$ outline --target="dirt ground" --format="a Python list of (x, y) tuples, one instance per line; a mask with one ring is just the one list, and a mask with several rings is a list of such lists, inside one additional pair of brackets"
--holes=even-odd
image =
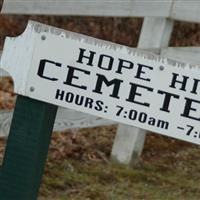
[[(145, 146), (141, 159), (135, 169), (136, 174), (132, 174), (133, 169), (125, 169), (118, 166), (114, 166), (110, 163), (109, 158), (113, 141), (116, 131), (116, 126), (108, 126), (89, 129), (73, 130), (68, 130), (62, 133), (54, 133), (51, 144), (46, 168), (40, 193), (40, 199), (80, 199), (84, 200), (89, 199), (117, 199), (121, 200), (132, 199), (145, 199), (149, 200), (160, 199), (200, 199), (200, 186), (197, 179), (193, 182), (191, 175), (199, 178), (198, 172), (200, 160), (199, 153), (199, 146), (191, 144), (151, 133), (147, 135)], [(6, 16), (0, 15), (0, 48), (3, 48), (3, 44), (6, 36), (16, 36), (23, 32), (26, 26), (28, 19), (36, 20), (47, 24), (56, 26), (61, 28), (129, 46), (136, 47), (142, 23), (142, 19), (136, 18), (114, 18), (92, 17), (70, 17), (26, 16)], [(175, 22), (174, 28), (169, 46), (200, 46), (200, 24), (180, 22)], [(12, 80), (6, 78), (0, 79), (0, 109), (13, 109), (16, 97), (13, 91), (12, 85)], [(105, 194), (107, 190), (105, 186), (108, 181), (110, 185), (118, 187), (117, 182), (121, 184), (118, 191), (112, 188), (113, 194), (109, 193), (111, 189)], [(61, 170), (71, 170), (71, 175), (53, 170), (62, 166)], [(3, 158), (5, 140), (1, 139), (0, 151)], [(166, 181), (164, 172), (172, 173), (174, 177)], [(95, 189), (93, 187), (99, 179), (105, 181)], [(125, 189), (120, 187), (127, 183), (127, 179), (129, 184)], [(56, 178), (56, 176), (66, 181), (61, 183)], [(178, 188), (172, 197), (169, 193), (173, 195), (175, 184)], [(91, 178), (88, 173), (97, 174)], [(161, 189), (161, 194), (155, 190), (155, 188)], [(107, 171), (103, 175), (99, 172), (104, 170)], [(147, 183), (151, 186), (144, 190)], [(179, 182), (183, 181), (186, 186), (185, 187)], [(81, 165), (84, 172), (80, 173)], [(113, 173), (119, 174), (119, 177), (113, 175)], [(98, 187), (105, 188), (103, 192)], [(83, 183), (90, 185), (86, 188)], [(133, 186), (135, 189), (133, 193), (131, 189)], [(142, 184), (136, 185), (135, 181)], [(126, 196), (122, 191), (126, 190)], [(151, 176), (150, 180), (146, 176)], [(168, 190), (168, 196), (165, 196)], [(97, 172), (97, 166), (99, 171)], [(114, 179), (112, 183), (111, 179)]]

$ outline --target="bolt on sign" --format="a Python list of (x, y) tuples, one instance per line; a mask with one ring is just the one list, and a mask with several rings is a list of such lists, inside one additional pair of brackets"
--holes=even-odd
[(148, 53), (126, 47), (109, 42), (70, 32), (32, 21), (29, 21), (27, 28), (23, 34), (15, 38), (6, 38), (1, 61), (1, 67), (10, 73), (14, 81), (14, 89), (16, 93), (35, 99), (54, 104), (59, 106), (73, 109), (116, 121), (122, 123), (138, 127), (172, 137), (195, 143), (200, 145), (200, 75), (198, 66), (193, 66), (184, 63), (180, 63)]

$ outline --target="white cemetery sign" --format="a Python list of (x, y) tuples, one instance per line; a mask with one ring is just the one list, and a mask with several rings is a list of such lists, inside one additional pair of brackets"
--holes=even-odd
[(200, 144), (200, 75), (198, 65), (196, 67), (159, 57), (155, 55), (112, 43), (73, 33), (35, 22), (30, 21), (24, 33), (16, 38), (7, 38), (4, 47), (0, 66), (11, 74), (14, 80), (16, 93), (60, 106), (77, 110), (126, 124), (142, 128), (169, 136), (198, 144)]

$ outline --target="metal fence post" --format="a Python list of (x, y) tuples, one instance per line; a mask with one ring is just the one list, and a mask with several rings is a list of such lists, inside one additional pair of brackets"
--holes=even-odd
[(39, 189), (47, 155), (53, 127), (56, 114), (57, 110), (57, 106), (35, 100), (25, 97), (18, 95), (14, 113), (12, 121), (10, 132), (8, 139), (5, 153), (0, 175), (0, 200), (33, 200), (37, 199)]

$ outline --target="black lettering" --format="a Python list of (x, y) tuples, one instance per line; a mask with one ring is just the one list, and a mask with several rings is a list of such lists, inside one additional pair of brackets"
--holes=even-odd
[(179, 99), (179, 95), (173, 94), (174, 93), (169, 93), (165, 91), (158, 90), (158, 94), (164, 94), (165, 96), (164, 95), (164, 99), (163, 103), (162, 108), (160, 108), (161, 111), (170, 112), (169, 110), (169, 106), (171, 101), (171, 97), (178, 99)]
[(146, 122), (147, 118), (147, 114), (143, 112), (141, 112), (139, 116), (139, 122), (144, 123)]
[(89, 51), (89, 55), (85, 56), (87, 55), (84, 55), (84, 54), (86, 50), (86, 49), (79, 48), (80, 51), (78, 60), (76, 62), (83, 64), (83, 58), (87, 59), (88, 61), (86, 64), (90, 66), (93, 66), (94, 55), (97, 53), (93, 51)]
[(69, 92), (66, 94), (65, 100), (66, 102), (71, 103), (72, 103), (74, 98), (74, 94)]
[(169, 126), (169, 122), (161, 120), (158, 120), (157, 125), (158, 128), (166, 129), (167, 130)]
[[(106, 55), (102, 54), (104, 55), (100, 55), (99, 59), (98, 66), (100, 69), (109, 70), (111, 70), (113, 65), (114, 59), (113, 57)], [(107, 59), (108, 61), (109, 62), (104, 62), (107, 60), (103, 58), (109, 58)], [(103, 66), (103, 63), (105, 63), (105, 66)]]
[(55, 98), (58, 99), (62, 101), (64, 97), (65, 91), (62, 90), (62, 91), (59, 89), (57, 89)]
[(148, 123), (148, 125), (155, 126), (156, 120), (155, 118), (151, 117), (150, 116)]
[(84, 106), (87, 108), (93, 109), (91, 108), (93, 108), (93, 104), (94, 100), (90, 98), (86, 97), (85, 104)]
[(196, 108), (192, 107), (193, 103), (197, 103), (200, 104), (200, 101), (188, 98), (185, 98), (186, 101), (184, 110), (182, 114), (181, 115), (181, 116), (192, 119), (199, 121), (200, 121), (200, 117), (191, 116), (190, 111), (193, 111), (199, 113)]
[(177, 80), (177, 79), (179, 75), (180, 74), (172, 73), (173, 76), (172, 79), (171, 85), (168, 87), (175, 88), (176, 88), (175, 84), (178, 83), (182, 84), (180, 85), (182, 86), (178, 89), (185, 91), (186, 91), (186, 87), (187, 81), (189, 77), (185, 76), (181, 76), (184, 78), (181, 80)]
[(40, 60), (40, 62), (37, 74), (39, 76), (42, 78), (53, 81), (57, 81), (59, 79), (50, 77), (44, 75), (44, 71), (46, 66), (46, 63), (49, 63), (54, 65), (58, 67), (61, 67), (61, 63), (59, 63), (52, 61), (44, 59), (42, 60)]
[(76, 95), (75, 100), (75, 104), (78, 105), (82, 105), (84, 100), (84, 96)]
[(129, 116), (129, 119), (134, 120), (136, 120), (137, 116), (137, 114), (138, 114), (136, 110), (130, 110), (129, 114), (128, 118)]
[(198, 85), (200, 81), (199, 79), (193, 79), (194, 81), (193, 87), (191, 93), (197, 94), (197, 91)]
[(148, 107), (150, 106), (150, 104), (146, 102), (140, 102), (135, 100), (135, 97), (138, 96), (142, 96), (142, 94), (137, 92), (138, 87), (139, 88), (142, 88), (148, 91), (152, 92), (153, 90), (153, 88), (148, 87), (141, 85), (133, 83), (130, 83), (131, 87), (130, 93), (128, 99), (126, 99), (126, 101), (134, 103)]
[(119, 99), (118, 93), (119, 93), (120, 86), (123, 81), (119, 79), (113, 79), (110, 81), (108, 81), (106, 77), (104, 75), (98, 74), (97, 73), (97, 78), (98, 76), (95, 89), (92, 91), (99, 94), (102, 94), (102, 86), (104, 82), (107, 87), (108, 85), (108, 87), (113, 85), (113, 90), (111, 95), (109, 95), (109, 96)]
[(105, 104), (101, 101), (99, 99), (97, 102), (96, 100), (96, 104), (95, 108), (94, 106), (95, 110), (100, 111), (104, 110), (103, 109), (103, 107), (101, 107)]
[(73, 79), (79, 79), (79, 77), (74, 75), (75, 70), (76, 71), (83, 72), (85, 74), (89, 75), (90, 73), (91, 72), (81, 69), (70, 66), (66, 66), (69, 68), (66, 80), (66, 81), (62, 83), (68, 85), (69, 85), (74, 87), (86, 90), (87, 88), (86, 86), (82, 85), (76, 85), (72, 83)]
[(138, 68), (135, 78), (141, 79), (142, 80), (149, 81), (150, 83), (150, 79), (148, 78), (146, 78), (142, 77), (142, 74), (146, 74), (144, 70), (145, 69), (153, 70), (153, 67), (147, 66), (148, 65), (138, 64)]
[[(119, 63), (118, 68), (116, 72), (117, 73), (122, 74), (122, 69), (124, 68), (128, 69), (132, 69), (134, 65), (133, 63), (127, 60), (119, 59)], [(126, 62), (127, 65), (125, 65)]]

